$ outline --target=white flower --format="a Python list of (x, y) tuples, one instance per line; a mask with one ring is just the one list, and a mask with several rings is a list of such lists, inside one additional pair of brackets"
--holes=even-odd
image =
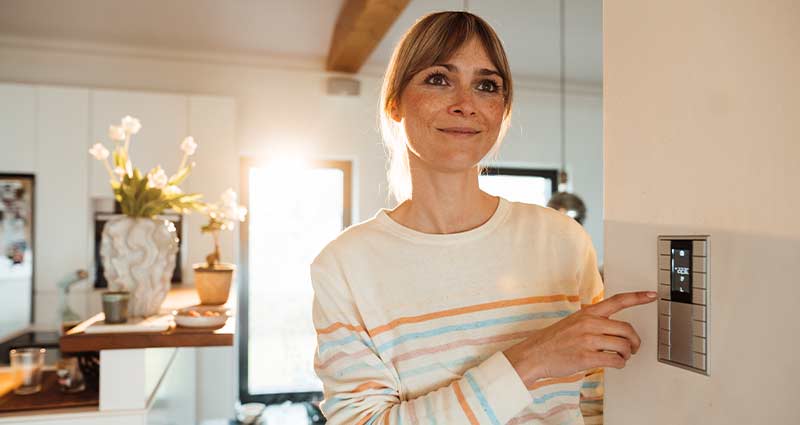
[(123, 127), (117, 126), (113, 126), (113, 125), (109, 127), (109, 129), (108, 134), (111, 139), (115, 141), (124, 141), (126, 137), (125, 130)]
[(243, 206), (239, 206), (237, 209), (237, 213), (235, 217), (235, 219), (241, 222), (245, 220), (247, 214), (247, 210), (248, 209)]
[(121, 181), (123, 178), (126, 174), (126, 170), (123, 168), (119, 166), (118, 166), (114, 168), (113, 172)]
[(159, 166), (149, 172), (147, 176), (148, 182), (148, 186), (159, 189), (163, 189), (167, 186), (168, 178), (166, 174), (162, 168)]
[(237, 195), (235, 191), (231, 188), (228, 189), (222, 193), (221, 198), (223, 202), (223, 205), (230, 207), (231, 206), (235, 207), (237, 202)]
[(181, 150), (188, 156), (190, 156), (194, 154), (197, 148), (197, 144), (191, 136), (187, 136), (182, 142), (180, 146)]
[(102, 161), (107, 159), (109, 155), (109, 151), (100, 143), (96, 143), (88, 152), (96, 159)]
[(124, 130), (130, 134), (136, 134), (141, 128), (140, 121), (136, 118), (129, 116), (125, 116), (121, 122), (121, 126)]
[(181, 189), (177, 186), (173, 185), (167, 185), (163, 190), (163, 192), (167, 195), (175, 195), (183, 193)]

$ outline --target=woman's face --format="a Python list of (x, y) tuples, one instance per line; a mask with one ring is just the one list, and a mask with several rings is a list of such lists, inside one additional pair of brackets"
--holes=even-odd
[(501, 127), (505, 105), (503, 91), (503, 81), (477, 38), (471, 38), (445, 63), (436, 64), (417, 73), (401, 93), (399, 102), (392, 110), (392, 118), (403, 125), (408, 138), (410, 152), (433, 169), (445, 172), (456, 172), (474, 167), (489, 151), (496, 141)]

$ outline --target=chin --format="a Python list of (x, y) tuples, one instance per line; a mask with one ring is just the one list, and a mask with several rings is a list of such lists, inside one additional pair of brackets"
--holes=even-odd
[(474, 155), (454, 155), (450, 156), (437, 156), (425, 162), (433, 165), (434, 168), (439, 171), (451, 173), (461, 173), (477, 167), (482, 157), (478, 157)]

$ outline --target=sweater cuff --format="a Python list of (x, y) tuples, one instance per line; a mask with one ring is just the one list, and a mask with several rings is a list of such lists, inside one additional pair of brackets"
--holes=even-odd
[(525, 408), (531, 404), (532, 400), (529, 392), (521, 378), (506, 357), (502, 351), (498, 351), (478, 366), (474, 372), (479, 378), (487, 404), (493, 408), (500, 423), (506, 423), (517, 415)]

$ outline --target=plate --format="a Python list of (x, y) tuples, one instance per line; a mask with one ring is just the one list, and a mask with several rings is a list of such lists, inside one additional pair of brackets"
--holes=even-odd
[[(202, 328), (219, 327), (225, 324), (231, 314), (229, 309), (223, 307), (198, 305), (171, 311), (177, 326), (197, 328)], [(193, 310), (199, 312), (200, 316), (191, 316), (185, 313)], [(208, 311), (220, 313), (214, 316), (203, 315)]]

